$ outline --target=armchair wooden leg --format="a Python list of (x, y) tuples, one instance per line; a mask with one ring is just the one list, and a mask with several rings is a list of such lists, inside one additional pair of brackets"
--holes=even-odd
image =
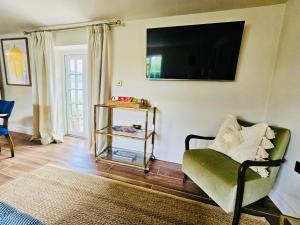
[(9, 144), (11, 152), (11, 157), (14, 157), (14, 145), (11, 137), (9, 133), (8, 135), (6, 135), (7, 140)]
[(235, 206), (233, 219), (232, 224), (233, 225), (238, 225), (239, 223), (241, 211), (243, 199), (244, 187), (244, 183), (240, 184), (238, 184), (237, 191)]
[(235, 207), (234, 214), (233, 218), (232, 225), (238, 225), (239, 223), (241, 211), (241, 207), (236, 205)]
[(243, 173), (239, 173), (238, 178), (237, 187), (237, 191), (235, 205), (234, 214), (233, 218), (232, 225), (237, 225), (239, 224), (241, 212), (243, 200), (244, 191), (245, 183), (244, 179), (245, 175), (245, 171), (241, 172)]
[(183, 177), (183, 183), (185, 183), (187, 179), (188, 178), (186, 174), (184, 174)]
[(262, 198), (259, 202), (259, 204), (261, 207), (265, 207), (265, 205), (266, 197)]

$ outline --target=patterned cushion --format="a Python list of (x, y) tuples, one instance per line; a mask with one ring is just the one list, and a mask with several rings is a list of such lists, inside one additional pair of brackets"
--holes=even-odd
[(7, 204), (2, 202), (0, 202), (0, 224), (3, 225), (45, 225), (38, 220), (32, 217), (31, 216), (20, 212), (15, 209)]

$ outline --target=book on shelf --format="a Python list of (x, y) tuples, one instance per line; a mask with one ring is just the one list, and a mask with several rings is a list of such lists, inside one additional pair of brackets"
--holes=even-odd
[(116, 150), (114, 151), (113, 152), (113, 156), (114, 158), (118, 158), (124, 160), (132, 161), (136, 159), (137, 158), (137, 154), (128, 150)]

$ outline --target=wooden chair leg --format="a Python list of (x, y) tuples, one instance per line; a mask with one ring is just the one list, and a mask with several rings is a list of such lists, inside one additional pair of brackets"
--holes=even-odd
[(239, 170), (237, 184), (237, 189), (235, 205), (233, 218), (232, 223), (232, 225), (239, 225), (240, 218), (241, 214), (243, 199), (245, 183), (245, 181), (244, 181), (246, 169), (241, 168), (243, 169)]
[(185, 183), (187, 179), (188, 178), (186, 174), (184, 174), (183, 179), (183, 183)]
[(238, 225), (240, 220), (241, 210), (241, 205), (236, 205), (235, 207), (234, 214), (232, 222), (232, 225)]
[(265, 207), (266, 197), (262, 198), (259, 202), (259, 204), (261, 207)]
[(11, 152), (11, 157), (14, 157), (14, 144), (10, 135), (9, 133), (8, 135), (6, 135), (7, 140), (9, 144)]
[(2, 150), (2, 145), (0, 143), (0, 153)]

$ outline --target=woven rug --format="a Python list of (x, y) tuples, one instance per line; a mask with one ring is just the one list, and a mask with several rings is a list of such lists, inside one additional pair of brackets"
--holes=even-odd
[[(30, 173), (9, 183), (2, 185), (0, 189), (0, 200), (9, 204), (24, 213), (26, 213), (49, 225), (95, 225), (99, 224), (112, 225), (118, 225), (122, 224), (126, 225), (137, 224), (154, 225), (175, 224), (186, 225), (190, 224), (205, 225), (222, 225), (231, 224), (232, 215), (225, 214), (219, 207), (213, 206), (154, 191), (124, 183), (97, 176), (79, 173), (60, 168), (49, 166), (45, 166)], [(270, 225), (264, 218), (262, 218), (243, 214), (241, 220), (241, 225)]]

